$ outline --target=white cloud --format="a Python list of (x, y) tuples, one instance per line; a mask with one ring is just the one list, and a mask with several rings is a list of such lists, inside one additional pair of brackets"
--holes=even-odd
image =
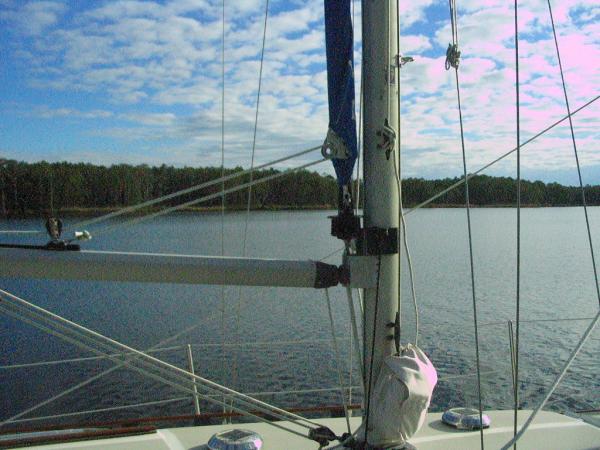
[[(37, 92), (64, 93), (65, 106), (36, 110), (41, 117), (112, 118), (110, 128), (87, 130), (100, 140), (104, 136), (163, 150), (147, 154), (185, 161), (219, 161), (221, 117), (221, 0), (149, 1), (118, 0), (104, 3), (90, 3), (65, 22), (66, 4), (56, 2), (12, 3), (0, 15), (15, 27), (9, 31), (24, 38), (11, 41), (12, 50), (25, 64), (24, 77)], [(281, 148), (314, 145), (323, 139), (328, 120), (322, 0), (272, 2), (268, 25), (258, 130), (258, 158), (276, 157)], [(427, 0), (401, 2), (402, 31), (401, 53), (416, 58), (402, 69), (404, 171), (408, 176), (423, 173), (458, 174), (461, 170), (454, 73), (444, 69), (446, 47), (450, 37), (449, 23), (427, 15), (446, 3)], [(514, 87), (515, 72), (512, 5), (500, 0), (485, 1), (467, 0), (459, 4), (460, 76), (469, 166), (476, 168), (515, 146)], [(265, 0), (242, 0), (226, 3), (225, 85), (226, 143), (232, 165), (248, 162), (253, 128), (264, 17)], [(546, 4), (520, 4), (520, 65), (523, 137), (526, 138), (566, 114)], [(555, 16), (570, 101), (573, 109), (596, 94), (600, 81), (600, 26), (596, 20), (598, 7), (585, 0), (556, 1)], [(570, 161), (569, 135), (562, 130), (528, 149), (524, 164), (531, 168), (552, 168)], [(574, 119), (584, 161), (595, 162), (594, 141), (598, 139), (597, 108)], [(356, 4), (356, 75), (360, 84), (360, 5)], [(89, 112), (69, 104), (71, 94), (94, 100)], [(26, 27), (27, 13), (33, 18)]]

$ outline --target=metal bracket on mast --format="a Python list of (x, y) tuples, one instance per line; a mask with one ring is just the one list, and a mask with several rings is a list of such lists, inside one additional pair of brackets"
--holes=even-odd
[(389, 160), (391, 152), (395, 149), (396, 134), (395, 130), (390, 126), (387, 118), (386, 117), (383, 127), (375, 134), (382, 139), (376, 146), (386, 152), (386, 159)]
[(367, 227), (362, 229), (359, 237), (357, 240), (357, 250), (360, 255), (389, 255), (398, 253), (398, 228), (389, 228)]

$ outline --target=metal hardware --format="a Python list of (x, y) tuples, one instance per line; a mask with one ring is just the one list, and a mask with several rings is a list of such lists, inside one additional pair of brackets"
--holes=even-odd
[(334, 432), (328, 428), (324, 426), (316, 428), (310, 429), (308, 437), (312, 440), (317, 442), (322, 446), (328, 445), (329, 443), (338, 439)]
[(325, 139), (322, 145), (321, 150), (322, 156), (327, 159), (348, 159), (350, 156), (350, 152), (348, 148), (343, 140), (336, 132), (329, 128)]
[(62, 222), (60, 219), (53, 217), (49, 217), (46, 222), (45, 225), (47, 231), (52, 240), (56, 241), (60, 238), (62, 231), (62, 226), (63, 228)]
[(403, 56), (399, 54), (395, 56), (395, 67), (397, 67), (401, 68), (408, 63), (414, 61), (414, 58), (410, 56)]
[(398, 228), (388, 228), (368, 227), (362, 229), (359, 237), (357, 240), (357, 250), (359, 255), (383, 255), (398, 254)]
[(331, 222), (331, 234), (340, 239), (346, 241), (357, 238), (359, 237), (361, 226), (361, 218), (353, 213), (352, 209), (342, 211), (336, 216), (330, 216)]
[(254, 431), (242, 429), (233, 429), (220, 432), (212, 436), (207, 445), (208, 450), (261, 450), (263, 443), (263, 441), (260, 435)]
[(393, 151), (395, 147), (396, 133), (394, 129), (389, 125), (388, 119), (385, 119), (384, 124), (381, 130), (376, 133), (381, 139), (380, 143), (376, 146), (386, 152), (386, 159), (390, 160), (389, 159), (391, 151)]

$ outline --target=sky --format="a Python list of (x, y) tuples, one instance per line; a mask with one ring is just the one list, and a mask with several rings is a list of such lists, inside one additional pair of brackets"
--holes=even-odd
[[(80, 161), (108, 165), (116, 163), (187, 166), (218, 166), (221, 162), (223, 10), (222, 0), (138, 1), (133, 0), (57, 1), (0, 0), (0, 158), (34, 161)], [(261, 95), (257, 129), (255, 163), (260, 164), (324, 142), (328, 116), (322, 0), (270, 0)], [(444, 69), (446, 51), (451, 35), (447, 0), (401, 1), (401, 54), (415, 58), (401, 70), (402, 114), (402, 175), (432, 178), (462, 175), (462, 163), (454, 73)], [(468, 170), (472, 172), (516, 146), (515, 68), (513, 3), (505, 0), (457, 0), (460, 58), (460, 75)], [(225, 166), (250, 166), (265, 5), (265, 0), (225, 1), (225, 91), (224, 100)], [(519, 0), (519, 24), (521, 115), (522, 142), (567, 114), (546, 0)], [(600, 8), (595, 0), (553, 0), (552, 4), (571, 109), (575, 109), (600, 94)], [(522, 149), (522, 177), (575, 185), (578, 181), (568, 121)], [(585, 184), (600, 184), (600, 100), (572, 118)], [(361, 67), (360, 1), (355, 4), (355, 67), (358, 96)], [(510, 156), (484, 173), (515, 177), (516, 159)], [(295, 166), (318, 158), (317, 152), (279, 166)], [(334, 174), (328, 162), (315, 170)]]

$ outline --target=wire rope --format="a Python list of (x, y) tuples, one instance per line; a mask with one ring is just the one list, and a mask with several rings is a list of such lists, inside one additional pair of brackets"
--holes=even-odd
[[(464, 185), (465, 203), (468, 237), (469, 264), (470, 270), (471, 291), (474, 329), (474, 338), (476, 365), (478, 410), (480, 424), (483, 424), (483, 413), (481, 383), (481, 372), (477, 304), (475, 269), (473, 251), (472, 223), (471, 219), (468, 175), (466, 157), (466, 151), (461, 99), (460, 93), (459, 66), (460, 51), (458, 49), (458, 29), (456, 0), (449, 0), (452, 34), (452, 43), (450, 55), (446, 65), (446, 69), (454, 68), (459, 119)], [(484, 426), (479, 426), (480, 446), (482, 450), (484, 449)]]
[[(61, 338), (73, 344), (100, 354), (121, 363), (120, 357), (115, 357), (110, 353), (106, 353), (106, 349), (114, 351), (114, 348), (137, 355), (140, 363), (153, 369), (162, 371), (161, 375), (149, 373), (143, 368), (132, 366), (131, 362), (123, 361), (131, 368), (150, 377), (166, 383), (178, 389), (193, 392), (188, 386), (190, 377), (199, 382), (198, 387), (213, 393), (225, 394), (231, 398), (235, 397), (237, 402), (254, 408), (268, 414), (307, 428), (318, 424), (295, 414), (291, 413), (225, 387), (161, 360), (125, 345), (32, 304), (1, 289), (2, 301), (0, 305), (0, 309), (9, 315), (16, 316), (22, 320)], [(175, 377), (179, 377), (183, 384), (179, 384), (175, 381), (165, 379), (163, 375)], [(58, 329), (55, 330), (41, 324), (42, 322)], [(212, 399), (213, 403), (223, 403)], [(93, 347), (95, 345), (104, 349)], [(70, 337), (68, 333), (75, 337)]]
[(327, 306), (330, 324), (331, 336), (331, 342), (334, 352), (336, 360), (335, 362), (337, 375), (338, 376), (339, 390), (341, 400), (344, 411), (345, 419), (348, 433), (351, 434), (351, 428), (350, 424), (348, 403), (344, 392), (342, 372), (342, 361), (340, 354), (336, 335), (330, 297), (329, 293), (329, 289), (325, 288), (324, 292), (326, 299)]
[[(268, 20), (269, 6), (269, 0), (265, 0), (265, 5), (264, 20), (261, 51), (260, 56), (258, 84), (256, 100), (255, 115), (252, 143), (249, 186), (248, 185), (246, 212), (245, 216), (242, 243), (242, 256), (246, 256), (247, 252), (247, 237), (250, 218), (250, 212), (252, 200), (252, 183), (254, 175), (254, 167), (256, 148), (260, 102), (262, 84), (266, 38)], [(239, 334), (241, 315), (242, 293), (242, 287), (238, 287), (238, 298), (236, 306), (235, 336), (236, 342), (239, 341)], [(232, 373), (232, 385), (236, 386), (237, 382), (238, 362), (238, 350), (234, 354)]]
[(120, 223), (109, 226), (95, 232), (96, 235), (111, 231), (125, 226), (129, 226), (173, 212), (225, 195), (245, 189), (251, 184), (254, 185), (262, 183), (285, 176), (293, 172), (304, 169), (323, 162), (327, 160), (325, 157), (290, 169), (260, 178), (250, 182), (246, 183), (227, 189), (223, 192), (219, 192), (188, 201), (181, 204), (166, 208), (156, 212)]
[[(516, 256), (516, 326), (514, 344), (515, 349), (514, 356), (514, 406), (513, 429), (513, 438), (516, 437), (518, 425), (519, 387), (519, 364), (520, 342), (520, 309), (521, 255), (521, 234), (520, 230), (521, 224), (521, 186), (520, 163), (520, 93), (519, 70), (519, 47), (518, 24), (518, 0), (514, 0), (514, 23), (515, 45), (515, 85), (516, 129), (517, 149), (516, 153), (517, 167), (517, 193)], [(516, 440), (513, 449), (517, 449)]]
[(501, 450), (506, 450), (515, 445), (518, 440), (523, 436), (537, 415), (543, 408), (546, 404), (566, 374), (577, 355), (588, 339), (600, 320), (600, 310), (593, 319), (576, 346), (573, 350), (541, 402), (533, 411), (529, 416), (525, 423), (512, 439), (501, 448)]
[[(139, 357), (139, 361), (148, 364), (155, 363), (154, 369), (158, 369), (165, 373), (182, 377), (184, 381), (184, 386), (170, 380), (166, 380), (168, 385), (188, 391), (189, 377), (193, 378), (199, 382), (198, 386), (206, 390), (237, 397), (239, 403), (248, 404), (257, 409), (264, 409), (268, 414), (276, 416), (283, 415), (284, 419), (305, 427), (310, 428), (307, 424), (318, 425), (314, 422), (232, 390), (173, 365), (134, 349), (34, 305), (5, 291), (0, 290), (3, 300), (0, 304), (0, 308), (5, 312), (12, 315), (24, 314), (28, 317), (20, 317), (30, 323), (56, 335), (72, 343), (108, 357), (117, 361), (122, 362), (110, 354), (89, 344), (111, 349), (117, 348), (126, 352), (134, 353)], [(42, 321), (63, 331), (48, 329), (45, 325), (38, 326)], [(161, 375), (145, 373), (149, 376), (164, 381)], [(137, 367), (132, 367), (133, 369), (144, 373), (144, 369)], [(71, 338), (64, 333), (70, 333), (78, 339)], [(125, 362), (129, 367), (132, 364)]]
[[(525, 141), (520, 145), (521, 149), (526, 145), (534, 141), (577, 113), (588, 107), (599, 99), (600, 99), (600, 95), (598, 95), (581, 106), (570, 114), (563, 117)], [(431, 203), (435, 200), (443, 195), (464, 184), (464, 179), (461, 179), (431, 197), (408, 210), (405, 214), (405, 216)], [(474, 172), (470, 173), (466, 178), (469, 180), (486, 170), (517, 151), (517, 147), (515, 147), (489, 163), (483, 166)]]
[(366, 407), (365, 428), (365, 444), (368, 445), (369, 422), (370, 416), (371, 394), (372, 392), (374, 360), (375, 344), (377, 333), (377, 320), (379, 301), (380, 278), (381, 274), (381, 255), (378, 255), (377, 275), (374, 308), (374, 312), (373, 327), (371, 339), (371, 346), (369, 358), (369, 367), (368, 386)]
[[(81, 228), (101, 222), (151, 206), (179, 196), (195, 192), (202, 189), (247, 175), (250, 171), (250, 168), (239, 172), (235, 172), (228, 175), (192, 186), (157, 198), (119, 209), (110, 213), (80, 222), (68, 227), (69, 230)], [(321, 145), (299, 151), (287, 156), (265, 163), (254, 168), (254, 171), (266, 168), (312, 152), (321, 149)]]
[[(125, 367), (122, 362), (93, 376), (75, 385), (70, 387), (51, 397), (1, 422), (0, 421), (0, 426), (12, 422), (16, 419), (52, 402), (89, 384), (96, 380), (101, 378), (111, 373), (120, 368)], [(185, 334), (202, 325), (211, 321), (215, 317), (212, 315), (203, 320), (181, 331), (175, 335), (163, 340), (146, 350), (146, 352), (151, 351), (162, 345), (175, 340)]]
[(562, 86), (567, 113), (569, 121), (569, 125), (573, 148), (577, 169), (579, 185), (581, 192), (582, 204), (585, 218), (587, 233), (594, 276), (596, 292), (599, 305), (600, 307), (600, 287), (593, 245), (590, 223), (588, 214), (585, 190), (582, 178), (581, 170), (574, 130), (572, 118), (564, 74), (554, 19), (550, 0), (547, 0), (555, 45), (557, 58), (559, 65)]
[[(398, 243), (399, 256), (401, 256), (401, 249), (404, 248), (406, 255), (409, 274), (409, 280), (411, 291), (411, 297), (413, 302), (413, 306), (415, 319), (415, 346), (418, 346), (419, 326), (419, 313), (415, 282), (414, 279), (414, 273), (412, 259), (408, 243), (407, 232), (407, 227), (403, 211), (401, 182), (396, 163), (396, 152), (393, 152), (395, 175), (399, 196), (399, 213), (400, 223), (402, 230), (402, 243)], [(398, 303), (398, 311), (400, 312), (401, 303), (399, 298)], [(400, 298), (400, 285), (399, 288), (398, 294)], [(400, 263), (399, 265), (399, 270), (401, 270)]]
[[(225, 44), (226, 32), (225, 27), (226, 23), (225, 8), (225, 0), (222, 0), (222, 20), (221, 25), (222, 29), (221, 52), (221, 180), (221, 192), (225, 192), (225, 169), (224, 165), (225, 161)], [(221, 313), (220, 321), (221, 329), (221, 340), (222, 344), (221, 351), (222, 355), (221, 374), (221, 380), (224, 381), (226, 372), (225, 351), (225, 286), (220, 286)], [(222, 194), (221, 199), (220, 232), (220, 246), (221, 256), (225, 256), (225, 241), (224, 237), (225, 221), (225, 206), (226, 196)]]

